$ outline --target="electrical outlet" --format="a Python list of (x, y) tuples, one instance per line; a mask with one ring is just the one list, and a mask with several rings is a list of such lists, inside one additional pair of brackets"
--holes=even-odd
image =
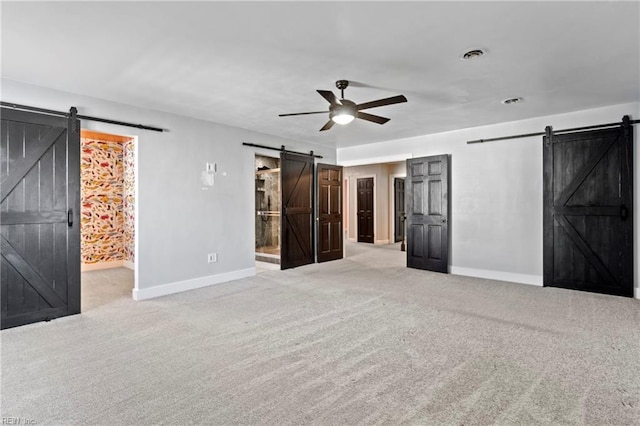
[(217, 253), (209, 253), (208, 256), (208, 263), (213, 263), (217, 262)]

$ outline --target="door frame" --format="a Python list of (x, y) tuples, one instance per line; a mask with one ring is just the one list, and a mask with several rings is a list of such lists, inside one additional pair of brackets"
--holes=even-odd
[[(352, 175), (345, 178), (349, 180), (349, 184), (347, 186), (347, 202), (348, 212), (347, 216), (349, 216), (347, 232), (347, 239), (352, 242), (358, 242), (358, 179), (372, 177), (373, 179), (373, 224), (377, 223), (376, 211), (375, 206), (377, 201), (376, 198), (376, 175), (366, 174), (368, 175)], [(352, 230), (354, 231), (352, 239), (350, 236)], [(374, 245), (375, 243), (375, 227), (374, 229)], [(351, 197), (353, 197), (353, 204), (351, 201)], [(350, 228), (353, 224), (353, 229)]]
[[(394, 243), (395, 237), (395, 178), (402, 178), (406, 180), (406, 171), (404, 174), (398, 173), (389, 175), (389, 192), (388, 196), (389, 222), (389, 243)], [(405, 192), (405, 198), (406, 196), (406, 190)], [(406, 209), (406, 202), (405, 207)]]
[(358, 242), (358, 233), (357, 214), (358, 210), (357, 193), (357, 180), (365, 178), (373, 178), (373, 210), (372, 214), (373, 226), (373, 244), (380, 244), (376, 240), (376, 229), (377, 225), (376, 214), (376, 205), (377, 201), (376, 192), (376, 174), (366, 174), (364, 175), (354, 175), (349, 178), (353, 178), (354, 189), (353, 193), (355, 198), (354, 199), (354, 203), (353, 220), (355, 232), (354, 239), (350, 239), (351, 241)]

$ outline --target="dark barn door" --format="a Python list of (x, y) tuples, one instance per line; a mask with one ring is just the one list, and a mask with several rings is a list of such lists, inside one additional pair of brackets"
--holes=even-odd
[(373, 214), (374, 204), (373, 200), (374, 182), (374, 178), (359, 178), (357, 181), (357, 239), (358, 242), (374, 243), (374, 227)]
[(400, 242), (403, 238), (403, 219), (405, 207), (405, 178), (394, 178), (394, 224), (395, 222), (394, 231), (394, 242)]
[(407, 160), (406, 194), (407, 236), (407, 267), (448, 273), (448, 224), (449, 220), (448, 197), (448, 176), (449, 160), (448, 155), (441, 155)]
[(619, 128), (555, 135), (549, 127), (543, 141), (544, 199), (544, 285), (616, 295), (633, 297), (633, 211), (632, 180), (633, 176), (632, 157), (632, 128), (625, 117), (626, 124)]
[(2, 329), (79, 313), (80, 309), (80, 224), (79, 216), (80, 174), (79, 169), (80, 147), (79, 120), (12, 110), (3, 108), (1, 121), (0, 166), (2, 200), (0, 205), (1, 251), (1, 325)]
[(312, 263), (314, 262), (313, 243), (313, 184), (314, 162), (313, 157), (288, 153), (281, 153), (281, 185), (282, 191), (281, 195), (282, 203), (281, 228), (282, 239), (281, 244), (281, 269), (286, 269)]
[(342, 186), (342, 166), (319, 164), (317, 166), (318, 210), (318, 226), (317, 261), (322, 262), (339, 259), (343, 258), (343, 243)]

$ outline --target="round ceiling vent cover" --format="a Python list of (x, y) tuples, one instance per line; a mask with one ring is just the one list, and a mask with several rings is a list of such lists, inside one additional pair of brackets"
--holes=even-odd
[(508, 98), (503, 100), (502, 103), (506, 105), (514, 104), (523, 102), (524, 100), (523, 98), (519, 97), (516, 97), (512, 98)]
[(461, 55), (461, 59), (466, 60), (471, 60), (479, 58), (485, 55), (487, 50), (475, 48), (477, 49), (472, 49), (465, 52)]

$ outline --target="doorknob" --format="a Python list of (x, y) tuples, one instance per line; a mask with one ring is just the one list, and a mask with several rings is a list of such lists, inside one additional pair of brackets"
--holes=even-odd
[(447, 219), (445, 218), (443, 218), (442, 221), (442, 223), (447, 223)]

